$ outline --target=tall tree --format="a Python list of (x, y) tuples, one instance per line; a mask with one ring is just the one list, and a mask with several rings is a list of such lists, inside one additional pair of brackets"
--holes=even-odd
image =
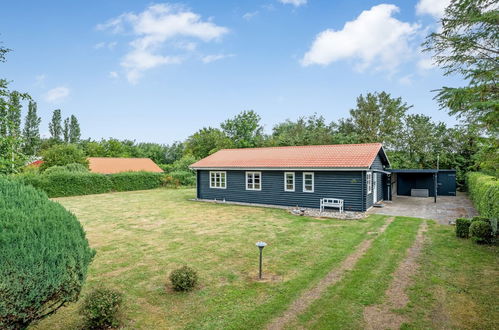
[(17, 172), (19, 168), (23, 165), (26, 158), (22, 151), (22, 142), (23, 142), (19, 127), (20, 123), (19, 117), (21, 112), (20, 100), (29, 99), (29, 95), (20, 93), (16, 91), (8, 91), (6, 80), (0, 80), (0, 129), (2, 134), (0, 134), (0, 173), (8, 174)]
[(69, 127), (69, 142), (72, 143), (77, 143), (80, 141), (81, 133), (80, 127), (79, 123), (77, 119), (74, 115), (71, 115)]
[(24, 143), (23, 150), (26, 155), (32, 156), (36, 155), (40, 148), (41, 142), (39, 128), (41, 122), (41, 118), (37, 114), (37, 106), (36, 102), (29, 102), (28, 108), (28, 112), (25, 118), (24, 128), (23, 133)]
[(263, 136), (263, 128), (260, 123), (261, 118), (254, 110), (250, 110), (248, 111), (244, 111), (237, 115), (232, 119), (228, 119), (221, 124), (221, 127), (225, 134), (234, 142), (235, 146), (239, 148), (256, 147), (262, 145), (264, 137)]
[(53, 111), (53, 113), (52, 118), (50, 123), (49, 124), (49, 131), (51, 135), (51, 138), (56, 141), (61, 141), (62, 127), (61, 123), (62, 119), (61, 114), (61, 110), (57, 109)]
[(192, 135), (188, 137), (185, 143), (185, 152), (192, 155), (198, 159), (203, 158), (221, 149), (231, 147), (231, 141), (224, 132), (217, 128), (207, 127), (209, 128), (203, 128)]
[(20, 101), (21, 95), (18, 91), (14, 91), (10, 93), (10, 97), (9, 105), (6, 118), (8, 123), (7, 128), (7, 134), (11, 136), (19, 137), (21, 134), (21, 115), (22, 107)]
[(436, 96), (441, 108), (447, 108), (451, 115), (464, 116), (470, 121), (483, 127), (490, 133), (498, 135), (499, 127), (499, 20), (499, 14), (497, 0), (453, 0), (445, 10), (445, 14), (441, 21), (442, 26), (440, 30), (429, 35), (423, 45), (426, 51), (432, 53), (434, 62), (443, 69), (446, 75), (458, 74), (464, 77), (467, 82), (467, 86), (459, 87), (442, 87)]
[(62, 130), (63, 140), (65, 143), (69, 143), (70, 139), (70, 119), (69, 117), (65, 119), (63, 123), (64, 123), (63, 126)]
[(350, 110), (351, 119), (350, 123), (354, 133), (358, 135), (360, 142), (379, 142), (383, 143), (389, 148), (393, 148), (397, 143), (403, 128), (403, 119), (407, 111), (412, 107), (403, 102), (401, 98), (392, 98), (391, 95), (385, 92), (377, 93), (369, 93), (365, 96), (361, 95), (357, 98), (357, 104), (356, 108)]
[(284, 122), (278, 124), (274, 126), (272, 135), (268, 144), (279, 146), (302, 145), (309, 145), (330, 144), (334, 142), (333, 129), (333, 125), (327, 124), (324, 117), (315, 115), (307, 117), (301, 117), (295, 122), (288, 119)]

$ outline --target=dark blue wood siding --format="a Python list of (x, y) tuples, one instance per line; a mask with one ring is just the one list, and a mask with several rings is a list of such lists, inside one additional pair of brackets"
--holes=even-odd
[(339, 198), (344, 200), (344, 206), (345, 210), (359, 211), (365, 211), (364, 203), (365, 199), (363, 187), (364, 187), (363, 178), (365, 172), (361, 171), (314, 171), (314, 193), (303, 192), (302, 185), (302, 171), (295, 171), (295, 192), (284, 192), (284, 171), (262, 171), (262, 191), (256, 191), (246, 190), (245, 181), (245, 171), (237, 170), (227, 171), (227, 189), (215, 189), (209, 187), (209, 170), (199, 170), (197, 175), (198, 181), (198, 198), (203, 199), (215, 199), (238, 202), (290, 206), (295, 206), (315, 208), (319, 208), (319, 202), (320, 198)]
[[(383, 174), (379, 172), (373, 172), (373, 179), (374, 181), (374, 176), (376, 176), (377, 184), (377, 192), (372, 192), (377, 194), (377, 201), (379, 201), (383, 200)], [(371, 169), (376, 170), (384, 170), (383, 165), (383, 163), (380, 156), (378, 154), (371, 167)], [(366, 209), (370, 208), (373, 204), (373, 197), (372, 193), (367, 194), (367, 187), (366, 185), (364, 191), (366, 195), (365, 205)], [(364, 176), (366, 175), (364, 172)]]

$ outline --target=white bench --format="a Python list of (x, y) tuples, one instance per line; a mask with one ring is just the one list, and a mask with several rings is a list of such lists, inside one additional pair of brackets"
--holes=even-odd
[(328, 198), (324, 198), (320, 199), (320, 212), (323, 212), (325, 207), (329, 207), (338, 208), (340, 213), (344, 212), (343, 211), (343, 206), (344, 202), (342, 199)]

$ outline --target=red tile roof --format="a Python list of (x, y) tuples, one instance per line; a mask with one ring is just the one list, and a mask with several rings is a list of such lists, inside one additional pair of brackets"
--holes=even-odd
[(376, 156), (382, 147), (382, 143), (371, 143), (367, 144), (316, 145), (310, 146), (271, 147), (263, 148), (229, 149), (223, 149), (191, 165), (191, 168), (197, 169), (208, 168), (369, 168), (372, 164)]
[(132, 171), (162, 172), (164, 171), (149, 158), (121, 158), (99, 157), (88, 157), (90, 171), (94, 173), (108, 174)]

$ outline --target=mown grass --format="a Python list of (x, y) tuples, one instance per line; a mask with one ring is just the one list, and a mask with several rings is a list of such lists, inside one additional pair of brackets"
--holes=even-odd
[[(77, 215), (84, 227), (91, 245), (97, 250), (97, 256), (91, 265), (83, 296), (92, 288), (103, 285), (124, 291), (126, 301), (123, 312), (123, 329), (209, 328), (229, 328), (247, 329), (261, 327), (287, 307), (302, 292), (315, 284), (350, 253), (361, 242), (384, 223), (386, 216), (375, 215), (361, 221), (318, 220), (290, 215), (285, 210), (192, 202), (194, 189), (171, 190), (160, 189), (156, 190), (61, 198), (57, 200)], [(200, 286), (192, 293), (179, 293), (172, 291), (167, 282), (168, 273), (184, 264), (194, 267), (200, 273)], [(65, 307), (34, 327), (41, 329), (67, 329), (80, 327), (82, 323), (78, 313), (79, 302)], [(270, 243), (264, 250), (264, 282), (257, 281), (258, 251), (254, 243), (260, 240)]]
[[(382, 303), (395, 270), (414, 241), (421, 219), (399, 217), (378, 237), (375, 233), (386, 220), (386, 216), (374, 215), (361, 221), (321, 220), (290, 215), (285, 210), (193, 202), (194, 189), (169, 190), (153, 190), (62, 198), (57, 200), (77, 215), (84, 227), (91, 245), (97, 250), (97, 255), (91, 266), (83, 295), (96, 286), (116, 288), (125, 294), (125, 304), (122, 313), (123, 329), (168, 329), (183, 328), (206, 329), (262, 329), (269, 321), (278, 316), (303, 292), (312, 287), (368, 237), (376, 237), (371, 247), (351, 271), (310, 306), (290, 327), (331, 329), (364, 328), (363, 311), (366, 306)], [(430, 222), (426, 244), (419, 261), (421, 266), (409, 291), (410, 303), (405, 309), (395, 311), (407, 317), (403, 329), (434, 328), (497, 329), (499, 325), (497, 298), (499, 294), (499, 254), (497, 246), (481, 246), (454, 236), (453, 227), (438, 225)], [(194, 267), (200, 273), (200, 286), (190, 293), (175, 293), (167, 283), (168, 273), (184, 264)], [(39, 329), (81, 329), (82, 321), (78, 313), (79, 303), (73, 303), (33, 327)], [(264, 281), (257, 281), (258, 251), (254, 244), (261, 239), (269, 243), (264, 252)]]
[(420, 261), (421, 265), (421, 270), (415, 279), (415, 283), (409, 292), (410, 302), (408, 306), (403, 312), (411, 320), (402, 327), (408, 329), (416, 329), (431, 328), (436, 329), (449, 328), (472, 329), (499, 329), (499, 246), (476, 245), (471, 240), (456, 238), (454, 232), (454, 227), (431, 224), (428, 233), (429, 242), (424, 250)]
[(384, 294), (392, 279), (392, 274), (406, 254), (406, 250), (413, 244), (418, 228), (422, 221), (421, 219), (416, 219), (397, 217), (393, 223), (389, 225), (385, 232), (375, 239), (371, 247), (358, 262), (353, 270), (344, 276), (342, 280), (335, 285), (330, 287), (321, 297), (312, 304), (308, 310), (298, 317), (297, 324), (291, 324), (290, 329), (298, 326), (306, 328), (331, 329), (358, 329), (363, 328), (363, 311), (366, 306), (381, 303), (384, 298)]

